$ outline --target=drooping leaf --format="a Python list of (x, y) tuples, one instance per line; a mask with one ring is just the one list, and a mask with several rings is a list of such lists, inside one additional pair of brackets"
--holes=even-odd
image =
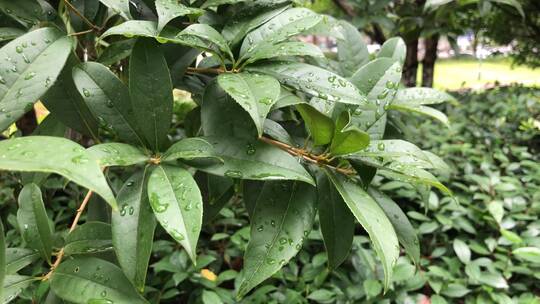
[(127, 144), (121, 143), (106, 143), (95, 145), (87, 149), (87, 152), (93, 156), (98, 162), (101, 167), (120, 166), (131, 166), (131, 165), (144, 163), (149, 161), (150, 157), (137, 148)]
[(17, 221), (23, 238), (27, 244), (27, 246), (38, 251), (43, 259), (50, 262), (52, 250), (52, 232), (49, 224), (49, 220), (44, 205), (40, 188), (35, 184), (31, 183), (24, 186), (18, 197), (19, 208), (17, 214)]
[(155, 3), (158, 16), (158, 26), (157, 31), (160, 32), (165, 26), (168, 23), (173, 19), (181, 16), (190, 15), (201, 15), (205, 12), (203, 10), (196, 8), (187, 7), (175, 0), (156, 0)]
[(331, 142), (334, 135), (334, 123), (331, 118), (323, 114), (315, 109), (315, 108), (308, 104), (299, 104), (295, 107), (300, 113), (307, 128), (310, 134), (313, 139), (315, 145), (325, 145)]
[(383, 265), (385, 275), (384, 284), (386, 290), (392, 281), (393, 268), (399, 255), (399, 247), (397, 235), (390, 221), (382, 209), (372, 197), (353, 181), (344, 176), (336, 174), (328, 169), (324, 169), (327, 175), (334, 185), (353, 214), (368, 233), (375, 250)]
[[(435, 187), (444, 193), (448, 195), (452, 195), (452, 191), (445, 186), (434, 176), (429, 172), (423, 169), (416, 167), (408, 165), (397, 163), (392, 163), (382, 166), (375, 165), (378, 169), (382, 169), (378, 172), (385, 177), (411, 183), (412, 184), (422, 184), (426, 186), (431, 186)], [(371, 166), (375, 163), (370, 162)]]
[(385, 213), (392, 224), (397, 235), (398, 240), (404, 248), (408, 255), (416, 265), (420, 265), (420, 249), (418, 237), (414, 228), (409, 221), (406, 215), (392, 199), (383, 193), (371, 187), (367, 190), (371, 196), (379, 205)]
[(352, 76), (357, 70), (370, 60), (369, 53), (366, 45), (363, 40), (363, 38), (356, 28), (351, 24), (345, 21), (339, 21), (340, 30), (343, 35), (343, 39), (337, 39), (339, 64), (343, 76), (348, 77)]
[[(101, 196), (114, 208), (116, 208), (116, 201), (96, 160), (82, 147), (76, 143), (63, 138), (44, 136), (29, 136), (0, 141), (0, 169), (5, 170), (47, 172), (56, 173), (65, 177), (86, 188), (95, 192)], [(62, 154), (57, 152), (62, 150)]]
[(382, 46), (381, 49), (377, 55), (378, 58), (385, 58), (383, 57), (391, 58), (398, 61), (402, 66), (405, 60), (407, 49), (406, 45), (403, 39), (399, 37), (395, 37), (387, 40), (385, 42)]
[(67, 235), (64, 250), (67, 255), (82, 254), (94, 253), (112, 250), (112, 246), (111, 225), (101, 222), (86, 222), (86, 223), (78, 227)]
[(318, 24), (322, 20), (322, 16), (317, 14), (312, 11), (305, 8), (291, 8), (279, 14), (246, 35), (242, 44), (240, 52), (240, 56), (242, 57), (255, 51), (260, 46), (267, 44), (276, 44), (285, 40), (291, 37), (302, 33)]
[(147, 39), (139, 39), (133, 49), (130, 61), (130, 68), (129, 87), (131, 100), (136, 120), (147, 142), (151, 148), (157, 151), (164, 147), (172, 118), (172, 114), (173, 100), (171, 79), (165, 58), (155, 42)]
[(138, 171), (128, 178), (118, 193), (117, 200), (120, 208), (119, 212), (114, 212), (111, 217), (112, 239), (118, 261), (125, 275), (128, 277), (138, 290), (143, 291), (146, 279), (153, 241), (154, 232), (156, 227), (156, 221), (149, 203), (146, 187), (148, 178), (148, 169)]
[(74, 303), (83, 304), (95, 302), (102, 303), (107, 301), (120, 304), (147, 304), (148, 302), (138, 294), (136, 290), (119, 267), (109, 262), (93, 257), (78, 257), (64, 260), (54, 272), (51, 279), (51, 288), (55, 294), (63, 299)]
[[(219, 50), (222, 58), (227, 57), (233, 61), (234, 57), (229, 47), (227, 42), (223, 36), (212, 27), (206, 24), (192, 24), (183, 30), (177, 35), (175, 36), (175, 40), (184, 40), (188, 45), (191, 39), (194, 38), (200, 39), (207, 42), (203, 44), (207, 44), (209, 43), (215, 45)], [(208, 49), (212, 49), (211, 45)]]
[(261, 60), (282, 57), (295, 56), (299, 56), (324, 57), (324, 53), (315, 45), (302, 42), (296, 42), (293, 41), (289, 42), (284, 42), (276, 44), (264, 44), (257, 48), (256, 50), (249, 54), (250, 57), (245, 61), (244, 65), (250, 64)]
[(98, 122), (79, 93), (73, 80), (72, 73), (73, 67), (80, 63), (76, 56), (70, 55), (64, 68), (54, 84), (50, 83), (50, 88), (41, 100), (49, 111), (66, 126), (95, 139), (98, 138)]
[(261, 180), (296, 180), (305, 182), (310, 184), (314, 184), (312, 177), (295, 158), (286, 152), (278, 148), (256, 140), (215, 137), (206, 137), (206, 140), (213, 145), (216, 156), (220, 157), (225, 162), (222, 164), (198, 168), (201, 170), (212, 174), (234, 178)]
[(342, 155), (354, 153), (363, 149), (369, 145), (370, 139), (369, 135), (355, 126), (351, 124), (351, 114), (347, 111), (343, 111), (339, 116), (336, 122), (336, 126), (332, 142), (330, 146), (330, 152), (335, 155)]
[(398, 90), (397, 94), (392, 104), (397, 105), (402, 104), (415, 105), (413, 106), (426, 105), (437, 104), (445, 102), (450, 102), (455, 101), (455, 98), (449, 94), (432, 88), (426, 88), (417, 87), (413, 88), (407, 88)]
[(163, 161), (171, 161), (179, 159), (188, 161), (195, 160), (206, 162), (209, 164), (216, 163), (222, 163), (221, 159), (215, 155), (212, 145), (202, 138), (194, 137), (196, 138), (185, 138), (177, 142), (170, 147), (161, 157)]
[(278, 81), (272, 77), (264, 75), (248, 73), (225, 73), (218, 76), (218, 83), (237, 103), (241, 105), (244, 110), (247, 111), (255, 123), (259, 136), (263, 134), (263, 127), (266, 117), (272, 106), (277, 100), (280, 94), (280, 85)]
[(431, 117), (439, 121), (445, 125), (445, 126), (449, 127), (449, 122), (448, 118), (445, 114), (440, 111), (433, 108), (421, 105), (414, 105), (402, 103), (398, 104), (393, 104), (388, 107), (389, 110), (397, 110), (403, 112), (407, 112), (419, 114)]
[(128, 0), (98, 0), (102, 3), (109, 8), (115, 13), (120, 15), (121, 16), (126, 20), (133, 19), (130, 12), (130, 6), (129, 8), (130, 1)]
[(111, 27), (101, 35), (100, 39), (103, 39), (109, 36), (117, 35), (121, 35), (129, 38), (134, 37), (141, 37), (156, 38), (158, 37), (157, 24), (155, 21), (137, 20), (129, 20), (118, 25)]
[(129, 94), (127, 87), (105, 66), (94, 62), (87, 62), (74, 67), (72, 73), (76, 87), (88, 106), (100, 123), (115, 132), (121, 140), (132, 143), (145, 147), (145, 143), (136, 125)]
[(29, 265), (33, 262), (39, 258), (39, 253), (33, 250), (24, 248), (7, 248), (6, 253), (5, 268), (6, 274), (14, 274), (25, 267)]
[(26, 34), (12, 41), (0, 49), (0, 56), (3, 60), (0, 65), (0, 131), (4, 130), (25, 113), (32, 109), (32, 105), (41, 97), (56, 80), (62, 69), (71, 51), (71, 40), (55, 28), (42, 28)]
[(315, 188), (304, 183), (288, 181), (272, 181), (265, 184), (254, 209), (251, 224), (251, 236), (244, 257), (244, 273), (237, 296), (241, 298), (256, 286), (279, 270), (293, 257), (297, 254), (312, 228), (316, 209), (316, 192)]
[(320, 227), (324, 242), (328, 258), (328, 265), (330, 269), (336, 269), (347, 257), (351, 250), (354, 233), (354, 217), (339, 193), (325, 174), (320, 174), (317, 178), (318, 204)]
[(3, 303), (8, 303), (12, 301), (16, 298), (27, 288), (35, 281), (39, 279), (30, 276), (14, 275), (6, 275), (3, 286)]
[(155, 168), (151, 174), (148, 181), (148, 195), (151, 206), (157, 219), (163, 228), (177, 241), (182, 245), (194, 263), (196, 262), (196, 247), (202, 224), (202, 218), (203, 210), (201, 193), (195, 181), (189, 172), (183, 168), (164, 165)]
[(366, 98), (354, 85), (344, 78), (326, 70), (309, 64), (297, 62), (271, 62), (263, 64), (255, 65), (246, 67), (247, 70), (265, 74), (272, 76), (277, 79), (284, 85), (289, 86), (317, 97), (326, 100), (349, 104), (362, 105), (366, 105)]

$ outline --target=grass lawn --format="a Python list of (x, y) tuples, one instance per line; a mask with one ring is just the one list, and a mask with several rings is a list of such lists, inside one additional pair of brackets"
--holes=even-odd
[(540, 68), (534, 70), (525, 66), (512, 66), (510, 59), (491, 59), (480, 61), (474, 59), (464, 58), (458, 58), (454, 59), (439, 59), (436, 64), (434, 84), (435, 88), (453, 90), (465, 87), (479, 89), (483, 87), (488, 83), (492, 84), (496, 81), (502, 84), (508, 84), (516, 82), (524, 84), (528, 86), (540, 86)]

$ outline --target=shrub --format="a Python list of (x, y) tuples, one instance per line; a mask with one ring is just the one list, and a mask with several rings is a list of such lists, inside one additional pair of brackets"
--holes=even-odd
[[(230, 269), (243, 269), (236, 282), (236, 299), (240, 299), (287, 264), (300, 250), (318, 217), (329, 269), (336, 269), (349, 254), (355, 231), (355, 219), (365, 229), (383, 268), (383, 283), (373, 280), (364, 284), (371, 289), (389, 289), (399, 254), (399, 241), (412, 261), (419, 262), (419, 242), (409, 220), (394, 201), (371, 183), (375, 176), (407, 182), (425, 196), (432, 186), (449, 195), (450, 191), (429, 172), (448, 170), (442, 159), (403, 140), (387, 138), (387, 112), (401, 111), (425, 114), (447, 123), (446, 115), (427, 106), (452, 99), (449, 95), (427, 88), (402, 89), (399, 85), (405, 49), (402, 39), (390, 39), (372, 59), (354, 26), (281, 1), (190, 1), (191, 6), (174, 1), (64, 1), (59, 4), (45, 1), (26, 0), (14, 2), (0, 1), (0, 7), (11, 28), (3, 39), (12, 40), (1, 48), (0, 129), (12, 138), (0, 142), (0, 169), (21, 172), (15, 175), (18, 206), (4, 204), (2, 216), (10, 226), (0, 254), (4, 298), (8, 302), (19, 296), (39, 302), (60, 299), (76, 303), (141, 303), (186, 300), (210, 303), (235, 301), (215, 286), (236, 276), (234, 272), (223, 271), (217, 279), (205, 266), (214, 263), (227, 263)], [(230, 238), (245, 251), (243, 260), (232, 260), (224, 250), (196, 252), (203, 224), (211, 221), (232, 198), (236, 202), (228, 212), (247, 210), (250, 225)], [(31, 136), (23, 136), (9, 127), (40, 100), (51, 112)], [(338, 60), (327, 59), (318, 47), (293, 39), (302, 34), (334, 35), (338, 40)], [(185, 280), (188, 274), (198, 272), (203, 277), (193, 278), (208, 288), (195, 292), (172, 288)], [(173, 88), (189, 92), (195, 103), (173, 104)], [(215, 225), (204, 232), (219, 240)], [(147, 275), (153, 251), (155, 255), (152, 276)], [(227, 225), (247, 224), (230, 216)], [(169, 240), (174, 240), (184, 251), (179, 251)]]

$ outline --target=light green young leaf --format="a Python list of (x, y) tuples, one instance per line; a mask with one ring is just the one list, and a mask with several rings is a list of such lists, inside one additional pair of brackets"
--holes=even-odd
[(399, 245), (396, 233), (390, 221), (384, 212), (374, 199), (357, 184), (353, 181), (349, 180), (344, 176), (336, 174), (328, 169), (325, 169), (326, 174), (335, 186), (345, 202), (356, 218), (368, 233), (377, 254), (382, 261), (385, 276), (384, 283), (385, 291), (389, 288), (392, 278), (393, 267), (395, 266), (399, 253)]
[(163, 228), (177, 241), (184, 247), (193, 262), (196, 263), (196, 247), (202, 224), (202, 218), (203, 210), (201, 193), (195, 181), (189, 172), (183, 168), (164, 165), (155, 168), (151, 174), (148, 181), (148, 195), (151, 206), (157, 219)]
[(325, 174), (320, 174), (317, 178), (318, 204), (320, 227), (321, 232), (328, 257), (328, 265), (330, 269), (336, 269), (340, 264), (344, 262), (351, 250), (353, 240), (355, 223), (353, 215), (334, 186)]
[(190, 15), (202, 15), (204, 12), (204, 10), (196, 8), (187, 7), (180, 3), (176, 0), (156, 0), (155, 3), (158, 16), (158, 26), (157, 31), (160, 32), (164, 28), (166, 24), (170, 22), (171, 20), (181, 16)]
[(223, 159), (224, 163), (217, 165), (201, 167), (198, 169), (212, 174), (234, 178), (258, 180), (293, 180), (302, 181), (310, 184), (314, 184), (313, 178), (295, 158), (286, 152), (276, 147), (254, 139), (246, 139), (215, 137), (206, 137), (204, 138), (214, 146), (215, 155)]
[(156, 227), (156, 221), (149, 203), (147, 191), (146, 187), (149, 173), (147, 168), (138, 171), (128, 178), (118, 193), (117, 200), (121, 211), (113, 213), (111, 218), (112, 236), (112, 240), (118, 261), (124, 273), (139, 291), (143, 291), (145, 284), (149, 261), (151, 256), (154, 232)]
[(43, 259), (49, 262), (51, 261), (52, 245), (52, 233), (48, 218), (43, 201), (41, 190), (36, 184), (31, 183), (24, 186), (18, 197), (19, 208), (17, 212), (17, 221), (23, 238), (27, 244), (27, 246), (38, 251)]
[(4, 58), (0, 63), (0, 131), (4, 130), (29, 110), (33, 109), (32, 105), (53, 85), (61, 71), (71, 51), (71, 40), (55, 28), (42, 28), (23, 35), (7, 44), (0, 49), (0, 58)]
[(96, 145), (95, 145), (87, 149), (87, 152), (93, 156), (98, 162), (101, 167), (120, 166), (129, 166), (144, 163), (149, 161), (150, 157), (137, 148), (127, 144), (121, 143), (105, 143)]
[(139, 39), (134, 46), (130, 60), (129, 79), (129, 91), (136, 121), (147, 142), (154, 151), (158, 151), (164, 147), (169, 129), (172, 119), (173, 106), (172, 85), (169, 70), (165, 59), (159, 47), (155, 42), (148, 39)]
[(318, 24), (322, 19), (323, 17), (306, 8), (291, 8), (277, 15), (276, 16), (252, 31), (245, 37), (240, 50), (240, 57), (244, 57), (248, 53), (253, 53), (260, 45), (264, 45), (265, 43), (276, 44), (286, 40), (289, 38), (302, 33)]
[(404, 41), (401, 37), (396, 37), (386, 40), (382, 46), (381, 49), (377, 55), (378, 58), (382, 58), (384, 57), (391, 58), (398, 61), (402, 66), (405, 60), (407, 49), (406, 45)]
[(397, 204), (389, 197), (383, 193), (373, 188), (369, 188), (368, 192), (371, 196), (379, 205), (385, 213), (392, 224), (397, 235), (399, 243), (403, 246), (407, 254), (416, 265), (420, 265), (420, 251), (419, 240), (415, 230), (405, 214)]
[(97, 160), (90, 155), (84, 148), (76, 143), (64, 138), (44, 136), (29, 136), (0, 141), (0, 170), (49, 172), (56, 173), (65, 177), (86, 188), (95, 192), (101, 196), (116, 210), (116, 201), (98, 164)]
[(146, 145), (141, 133), (138, 129), (133, 112), (128, 89), (122, 81), (105, 66), (94, 62), (87, 62), (74, 67), (72, 73), (76, 87), (90, 109), (101, 124), (110, 129), (117, 134), (119, 138), (127, 142), (142, 146)]
[(128, 0), (99, 0), (99, 1), (112, 10), (115, 14), (119, 14), (121, 16), (126, 20), (133, 19), (130, 13), (130, 6), (129, 8), (130, 1)]
[(283, 84), (294, 88), (325, 100), (358, 105), (366, 105), (366, 98), (354, 85), (344, 78), (326, 70), (312, 65), (298, 62), (270, 62), (264, 64), (249, 66), (245, 69), (255, 72), (267, 74), (277, 79)]
[(520, 247), (520, 248), (513, 249), (512, 254), (523, 260), (533, 263), (538, 264), (540, 264), (540, 248), (534, 247)]
[(445, 92), (430, 88), (424, 88), (416, 87), (414, 88), (407, 88), (398, 90), (397, 94), (393, 101), (393, 105), (398, 105), (402, 104), (414, 106), (437, 104), (445, 102), (454, 102), (456, 101), (454, 97)]
[(277, 100), (280, 94), (280, 84), (275, 78), (264, 75), (248, 73), (223, 73), (218, 76), (218, 84), (246, 111), (247, 111), (255, 123), (259, 137), (263, 132), (263, 127), (266, 117), (272, 106)]
[(314, 108), (308, 104), (299, 104), (295, 107), (300, 113), (307, 128), (314, 142), (314, 145), (325, 145), (331, 142), (334, 135), (334, 123), (332, 119), (321, 113)]
[(84, 254), (102, 252), (112, 250), (112, 241), (111, 228), (110, 224), (99, 222), (87, 222), (84, 224), (79, 226), (67, 235), (64, 250), (67, 255)]
[(359, 129), (355, 126), (351, 124), (351, 114), (347, 111), (343, 111), (338, 117), (331, 145), (330, 146), (330, 152), (334, 155), (344, 155), (357, 152), (365, 148), (369, 145), (370, 139), (369, 134)]
[(149, 304), (142, 296), (141, 297), (119, 267), (107, 261), (92, 257), (78, 257), (64, 260), (54, 272), (51, 279), (51, 289), (61, 298), (68, 301), (79, 304), (86, 304), (95, 301), (102, 301), (106, 300), (118, 304)]
[(265, 182), (264, 186), (254, 208), (251, 224), (251, 236), (244, 257), (244, 274), (236, 297), (241, 298), (256, 286), (279, 270), (293, 257), (297, 254), (312, 228), (316, 210), (316, 192), (315, 188), (304, 183), (287, 181), (277, 181), (273, 182)]
[(428, 116), (433, 118), (443, 123), (446, 127), (450, 127), (448, 118), (445, 114), (440, 111), (433, 108), (421, 105), (413, 105), (401, 103), (402, 104), (392, 104), (387, 107), (388, 110), (395, 110), (403, 112), (408, 112), (415, 113)]

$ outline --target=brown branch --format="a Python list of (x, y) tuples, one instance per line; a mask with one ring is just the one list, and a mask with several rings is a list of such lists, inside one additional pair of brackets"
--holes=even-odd
[(95, 31), (97, 31), (98, 33), (102, 29), (94, 24), (89, 20), (72, 5), (68, 0), (64, 0), (64, 2), (69, 9), (70, 9), (78, 16), (88, 25)]
[(265, 137), (261, 137), (258, 139), (264, 142), (275, 146), (285, 151), (294, 156), (300, 157), (306, 161), (317, 165), (321, 167), (326, 167), (334, 170), (345, 175), (353, 175), (357, 173), (354, 170), (345, 168), (341, 168), (330, 165), (328, 161), (332, 160), (328, 158), (328, 154), (317, 155), (306, 151), (307, 150), (297, 148), (289, 145), (285, 143), (278, 141)]
[(188, 67), (187, 70), (188, 73), (195, 73), (214, 74), (220, 74), (225, 72), (225, 70), (221, 68), (200, 68)]
[(94, 30), (95, 29), (91, 29), (87, 30), (79, 32), (69, 34), (68, 36), (77, 36), (82, 35), (93, 32)]
[[(75, 217), (71, 225), (68, 233), (70, 233), (74, 231), (82, 214), (88, 203), (93, 194), (93, 192), (89, 190), (86, 195), (83, 201), (77, 210), (76, 216)], [(53, 265), (51, 265), (50, 270), (43, 278), (42, 280), (45, 281), (49, 279), (55, 270), (60, 264), (64, 256), (65, 253), (64, 248), (61, 248), (56, 257), (56, 259)]]

